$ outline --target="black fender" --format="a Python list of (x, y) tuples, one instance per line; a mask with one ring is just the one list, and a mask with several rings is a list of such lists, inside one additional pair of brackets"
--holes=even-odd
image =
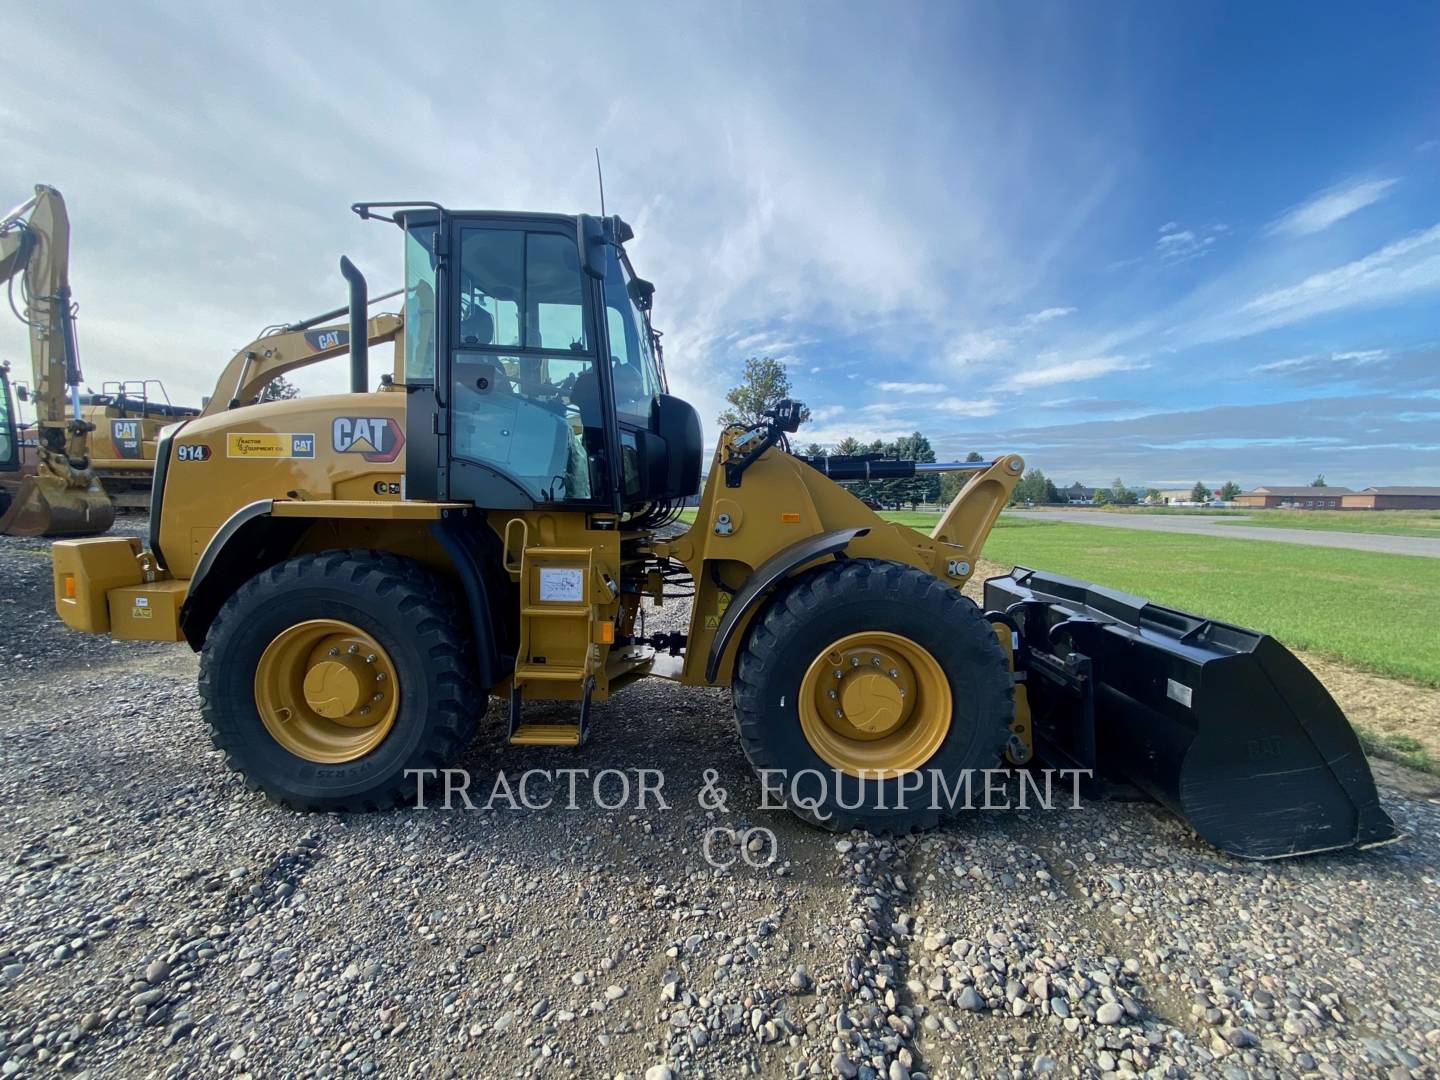
[(309, 522), (299, 518), (276, 519), (271, 517), (273, 500), (263, 499), (242, 506), (231, 515), (209, 541), (193, 575), (178, 623), (192, 649), (198, 652), (202, 647), (210, 626), (222, 606), (240, 583), (287, 557)]
[(735, 633), (746, 617), (773, 588), (800, 567), (820, 558), (841, 555), (852, 540), (869, 532), (868, 527), (858, 527), (816, 534), (786, 547), (772, 556), (757, 568), (733, 597), (722, 618), (708, 654), (706, 670), (706, 682), (714, 683), (722, 659)]
[(493, 532), (479, 527), (475, 515), (463, 512), (451, 513), (431, 524), (432, 535), (449, 557), (464, 589), (475, 652), (475, 677), (480, 687), (487, 691), (514, 672), (516, 647), (501, 616), (505, 611), (518, 610), (518, 603), (504, 603), (509, 587), (508, 577), (502, 582), (498, 572), (501, 558)]
[[(241, 583), (290, 556), (314, 517), (273, 517), (273, 501), (266, 499), (249, 503), (233, 513), (210, 540), (195, 570), (180, 617), (180, 627), (192, 649), (199, 651), (219, 610)], [(507, 676), (514, 667), (514, 644), (497, 614), (506, 611), (504, 587), (496, 572), (499, 565), (498, 541), (487, 551), (484, 541), (485, 533), (475, 513), (462, 510), (450, 510), (429, 524), (433, 538), (448, 556), (464, 592), (467, 617), (475, 646), (474, 667), (477, 679), (487, 690)]]

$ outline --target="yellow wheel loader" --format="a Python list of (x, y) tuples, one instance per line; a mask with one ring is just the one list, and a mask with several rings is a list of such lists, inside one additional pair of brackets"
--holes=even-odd
[[(148, 545), (127, 538), (62, 541), (53, 546), (56, 609), (72, 628), (128, 639), (183, 641), (200, 652), (202, 713), (229, 764), (275, 801), (304, 810), (360, 810), (413, 800), (419, 778), (459, 760), (491, 695), (506, 702), (510, 744), (578, 747), (590, 733), (592, 706), (644, 677), (731, 688), (740, 743), (765, 785), (803, 816), (828, 828), (914, 829), (941, 821), (975, 772), (1035, 760), (1129, 779), (1181, 814), (1205, 839), (1240, 856), (1264, 858), (1378, 843), (1394, 838), (1355, 735), (1318, 682), (1271, 638), (1029, 569), (987, 582), (985, 609), (962, 595), (988, 533), (1024, 470), (1020, 457), (957, 465), (795, 456), (787, 446), (804, 410), (784, 401), (753, 426), (724, 430), (702, 485), (702, 431), (694, 408), (668, 393), (651, 312), (655, 288), (634, 274), (624, 246), (633, 233), (619, 217), (453, 211), (432, 203), (367, 203), (355, 212), (397, 226), (405, 251), (404, 315), (396, 324), (397, 374), (370, 392), (366, 281), (348, 259), (350, 393), (251, 405), (264, 374), (302, 357), (257, 358), (221, 379), (237, 388), (228, 404), (165, 429), (159, 446)], [(836, 482), (950, 469), (973, 474), (928, 535), (882, 519)], [(646, 633), (643, 612), (676, 588), (693, 596), (687, 632)], [(573, 702), (571, 721), (537, 720), (535, 702)], [(693, 526), (678, 531), (679, 511), (698, 495)]]

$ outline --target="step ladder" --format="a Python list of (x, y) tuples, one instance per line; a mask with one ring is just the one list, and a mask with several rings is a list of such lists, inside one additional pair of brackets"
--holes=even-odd
[[(510, 744), (540, 746), (580, 746), (587, 736), (591, 701), (596, 684), (594, 639), (597, 607), (593, 593), (598, 585), (592, 549), (528, 546), (528, 528), (522, 518), (508, 522), (505, 535), (506, 569), (519, 575), (520, 631), (516, 667), (512, 678), (507, 739)], [(580, 703), (578, 723), (522, 722), (523, 700), (572, 700), (578, 695)], [(520, 526), (519, 564), (510, 561), (512, 527)]]

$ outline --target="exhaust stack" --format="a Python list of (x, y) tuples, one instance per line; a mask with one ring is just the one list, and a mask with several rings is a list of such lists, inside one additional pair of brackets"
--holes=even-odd
[(341, 272), (349, 284), (349, 346), (351, 362), (350, 392), (355, 393), (364, 393), (368, 391), (368, 293), (366, 280), (363, 274), (348, 257), (342, 256), (340, 262)]

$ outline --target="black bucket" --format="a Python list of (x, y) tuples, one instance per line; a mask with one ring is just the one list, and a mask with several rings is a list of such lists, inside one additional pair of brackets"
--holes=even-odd
[(1038, 751), (1052, 761), (1123, 777), (1184, 818), (1204, 840), (1237, 857), (1267, 859), (1383, 843), (1397, 838), (1395, 825), (1380, 806), (1372, 775), (1357, 736), (1333, 699), (1311, 672), (1281, 644), (1267, 635), (1150, 603), (1144, 599), (1053, 574), (1017, 568), (1009, 575), (985, 581), (985, 605), (993, 617), (1007, 616), (1021, 637), (1015, 665), (1024, 670)]

